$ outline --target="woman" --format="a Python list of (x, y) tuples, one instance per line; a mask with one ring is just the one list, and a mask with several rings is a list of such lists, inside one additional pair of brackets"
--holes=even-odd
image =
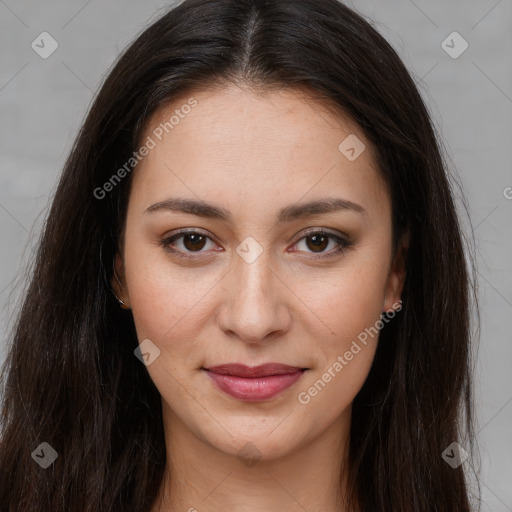
[(0, 452), (0, 509), (7, 511), (141, 511), (188, 510), (469, 511), (466, 452), (473, 447), (469, 332), (470, 284), (459, 225), (444, 165), (428, 113), (409, 74), (392, 48), (365, 20), (335, 0), (187, 0), (152, 24), (121, 56), (98, 93), (65, 166), (41, 240), (33, 275), (17, 324), (6, 366)]

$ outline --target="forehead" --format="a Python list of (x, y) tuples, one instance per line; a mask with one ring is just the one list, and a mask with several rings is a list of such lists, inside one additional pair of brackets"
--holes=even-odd
[(149, 121), (142, 142), (150, 140), (153, 147), (136, 168), (132, 189), (142, 204), (164, 200), (168, 195), (207, 198), (222, 204), (257, 207), (256, 202), (267, 208), (281, 205), (289, 200), (298, 201), (305, 196), (309, 199), (334, 194), (350, 196), (348, 200), (367, 204), (380, 215), (389, 210), (387, 188), (379, 173), (370, 143), (356, 123), (348, 117), (336, 112), (299, 89), (258, 91), (233, 85), (228, 87), (194, 91), (175, 100), (157, 111)]

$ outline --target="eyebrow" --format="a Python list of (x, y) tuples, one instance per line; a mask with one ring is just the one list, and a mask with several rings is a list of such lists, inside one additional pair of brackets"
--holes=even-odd
[[(290, 205), (281, 209), (276, 216), (276, 221), (280, 223), (292, 222), (292, 221), (314, 215), (323, 214), (346, 210), (353, 211), (367, 217), (367, 211), (360, 205), (351, 201), (340, 198), (325, 198), (305, 203), (299, 203)], [(153, 204), (145, 210), (145, 213), (152, 213), (160, 211), (170, 211), (180, 213), (190, 214), (205, 218), (216, 219), (228, 222), (232, 219), (231, 212), (222, 207), (199, 200), (179, 198), (170, 198), (163, 201)]]

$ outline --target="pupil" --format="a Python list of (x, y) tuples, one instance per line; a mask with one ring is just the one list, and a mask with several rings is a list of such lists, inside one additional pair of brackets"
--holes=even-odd
[[(328, 237), (327, 237), (323, 235), (314, 235), (310, 237), (309, 237), (313, 244), (313, 246), (315, 250), (320, 248), (321, 250), (325, 249), (326, 245), (325, 243), (326, 239), (328, 242)], [(320, 251), (315, 251), (318, 252)]]
[(204, 235), (192, 234), (190, 235), (186, 235), (184, 238), (184, 244), (187, 248), (188, 249), (201, 249), (204, 245)]

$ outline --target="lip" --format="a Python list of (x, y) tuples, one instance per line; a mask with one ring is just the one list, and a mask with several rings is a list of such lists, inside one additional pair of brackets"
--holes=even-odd
[(278, 395), (295, 384), (301, 377), (307, 369), (285, 365), (277, 363), (269, 363), (253, 367), (249, 367), (245, 365), (236, 363), (238, 364), (223, 364), (206, 368), (202, 368), (217, 387), (225, 393), (235, 398), (245, 401), (257, 401), (266, 400)]

